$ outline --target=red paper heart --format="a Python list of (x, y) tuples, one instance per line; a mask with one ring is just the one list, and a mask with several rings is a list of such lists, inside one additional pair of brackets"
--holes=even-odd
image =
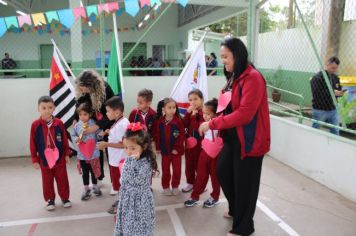
[(59, 152), (57, 148), (55, 147), (55, 148), (51, 149), (53, 148), (47, 148), (44, 150), (44, 154), (47, 161), (47, 163), (50, 169), (52, 169), (55, 165), (57, 161), (59, 158)]
[(218, 102), (217, 113), (219, 113), (225, 110), (229, 103), (230, 103), (231, 99), (231, 95), (232, 95), (231, 91), (226, 91), (225, 93), (221, 93), (219, 97)]
[(192, 137), (190, 137), (186, 139), (186, 148), (189, 149), (193, 148), (197, 145), (197, 141), (196, 138)]
[(119, 170), (121, 174), (122, 172), (122, 171), (125, 161), (125, 159), (122, 159), (119, 163)]
[(94, 139), (89, 139), (85, 141), (87, 142), (82, 142), (78, 144), (78, 148), (85, 158), (90, 159), (95, 151), (96, 143)]
[(212, 158), (216, 158), (219, 154), (221, 151), (223, 147), (223, 142), (222, 138), (218, 137), (216, 137), (214, 142), (207, 139), (203, 139), (202, 142), (202, 149)]
[(103, 114), (101, 112), (97, 112), (96, 115), (96, 119), (97, 121), (101, 121), (103, 118)]

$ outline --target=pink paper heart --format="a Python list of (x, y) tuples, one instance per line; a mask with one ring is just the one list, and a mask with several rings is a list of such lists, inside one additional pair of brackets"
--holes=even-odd
[(50, 169), (52, 169), (55, 165), (59, 157), (59, 152), (57, 148), (55, 147), (56, 148), (51, 149), (53, 148), (47, 148), (44, 150), (44, 154), (47, 161), (47, 163)]
[(221, 93), (219, 97), (218, 102), (217, 113), (219, 113), (225, 110), (229, 103), (230, 103), (231, 99), (231, 95), (232, 95), (231, 91), (226, 91), (225, 93)]
[(202, 149), (212, 158), (216, 158), (219, 154), (221, 151), (223, 147), (223, 142), (222, 138), (218, 137), (216, 137), (214, 142), (207, 139), (203, 139), (202, 142)]
[(97, 121), (101, 121), (103, 118), (103, 114), (101, 112), (97, 112), (96, 115), (96, 119)]
[(196, 138), (192, 137), (190, 137), (186, 139), (186, 148), (189, 149), (193, 148), (197, 145), (197, 141)]
[(78, 144), (78, 148), (85, 158), (90, 159), (92, 156), (95, 150), (96, 144), (94, 139), (89, 139), (85, 141), (87, 142), (82, 142)]

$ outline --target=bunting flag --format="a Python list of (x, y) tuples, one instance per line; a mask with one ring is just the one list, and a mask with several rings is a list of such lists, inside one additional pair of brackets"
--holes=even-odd
[(160, 0), (165, 3), (175, 2), (175, 0)]
[(130, 15), (134, 17), (135, 16), (136, 16), (139, 11), (139, 5), (137, 0), (125, 0), (125, 6), (126, 12)]
[(106, 4), (108, 4), (109, 11), (112, 12), (120, 10), (119, 9), (119, 3), (117, 2), (111, 2)]
[(75, 19), (76, 20), (81, 17), (84, 18), (86, 18), (87, 17), (86, 12), (84, 7), (76, 7), (78, 8), (74, 8), (73, 11), (73, 12)]
[(186, 111), (189, 106), (188, 94), (191, 90), (195, 89), (199, 89), (203, 93), (204, 99), (207, 99), (208, 97), (207, 74), (205, 60), (204, 46), (203, 39), (191, 56), (189, 60), (176, 82), (169, 97), (173, 98), (176, 101), (181, 115), (184, 115)]
[(142, 8), (147, 5), (148, 6), (150, 6), (150, 0), (140, 0), (140, 7)]
[(21, 27), (25, 24), (30, 25), (28, 26), (32, 25), (32, 23), (30, 15), (20, 15), (22, 16), (18, 16), (19, 27)]
[(155, 5), (155, 4), (160, 5), (161, 5), (161, 1), (159, 0), (150, 0), (151, 6), (151, 7)]
[(4, 18), (0, 18), (0, 37), (1, 37), (5, 34), (7, 30), (6, 25)]
[(47, 18), (48, 23), (50, 23), (54, 20), (59, 21), (59, 19), (56, 11), (50, 11), (45, 13)]
[(100, 13), (105, 12), (109, 13), (110, 11), (109, 12), (109, 7), (107, 3), (102, 3), (104, 4), (99, 4), (97, 8), (98, 8), (98, 14), (102, 14)]
[(50, 79), (49, 94), (53, 99), (56, 107), (54, 112), (54, 116), (62, 120), (66, 128), (69, 128), (72, 124), (74, 118), (75, 110), (75, 92), (74, 88), (69, 79), (62, 65), (58, 55), (57, 49), (54, 47), (52, 62), (50, 70)]
[(186, 7), (186, 5), (187, 5), (189, 0), (177, 0), (178, 3), (184, 7)]
[(123, 99), (123, 87), (122, 80), (123, 80), (121, 68), (120, 69), (119, 64), (120, 56), (119, 58), (117, 54), (116, 39), (115, 34), (113, 34), (111, 48), (108, 70), (108, 72), (107, 81), (110, 86), (112, 89), (115, 95), (117, 95)]
[(7, 26), (7, 29), (10, 29), (12, 26), (16, 28), (19, 28), (18, 22), (16, 17), (14, 16), (10, 16), (12, 17), (5, 17), (5, 21)]
[(86, 8), (87, 12), (87, 16), (89, 17), (93, 15), (97, 16), (98, 15), (97, 6), (95, 5), (90, 5), (92, 6), (87, 6)]
[(44, 14), (42, 13), (38, 13), (30, 15), (32, 16), (32, 18), (34, 26), (43, 25), (41, 24), (46, 24), (46, 20)]
[(61, 10), (57, 11), (59, 16), (60, 21), (65, 27), (70, 28), (71, 28), (75, 20), (74, 18), (73, 11), (69, 9), (64, 9), (66, 10)]

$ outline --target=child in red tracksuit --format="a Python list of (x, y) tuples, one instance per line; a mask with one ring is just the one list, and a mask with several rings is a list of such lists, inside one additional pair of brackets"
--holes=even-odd
[[(155, 123), (155, 127), (154, 138), (156, 146), (157, 153), (161, 152), (162, 160), (162, 180), (163, 194), (167, 196), (173, 195), (177, 195), (179, 192), (178, 188), (180, 183), (181, 175), (181, 157), (184, 152), (184, 127), (180, 117), (176, 102), (170, 98), (166, 98), (158, 103), (157, 114), (157, 118)], [(170, 168), (172, 164), (173, 174), (171, 179), (171, 173)], [(172, 191), (170, 188), (170, 181), (171, 183)]]
[(58, 193), (65, 208), (71, 207), (71, 203), (69, 200), (69, 184), (66, 167), (66, 163), (69, 163), (69, 158), (70, 152), (66, 130), (61, 120), (53, 117), (53, 113), (55, 109), (54, 100), (49, 96), (41, 96), (38, 101), (38, 110), (40, 114), (40, 118), (34, 121), (31, 126), (30, 141), (30, 148), (31, 156), (34, 168), (41, 170), (42, 178), (43, 194), (44, 198), (47, 203), (46, 209), (50, 211), (55, 209), (55, 201), (54, 178), (56, 181)]
[(147, 89), (143, 89), (138, 92), (137, 99), (137, 108), (134, 108), (131, 112), (129, 116), (129, 121), (132, 123), (140, 122), (140, 123), (145, 125), (150, 136), (151, 138), (153, 135), (153, 127), (156, 115), (156, 111), (155, 111), (150, 107), (152, 102), (153, 96), (153, 94), (151, 90)]
[[(202, 109), (204, 100), (202, 92), (198, 89), (194, 89), (188, 93), (188, 97), (190, 105), (185, 114), (183, 121), (184, 125), (187, 130), (187, 135), (185, 151), (185, 171), (187, 182), (186, 186), (182, 188), (182, 192), (190, 192), (193, 188), (195, 182), (197, 171), (198, 162), (201, 149), (201, 138), (199, 135), (199, 125), (204, 121), (203, 116)], [(194, 146), (189, 143), (193, 139), (196, 144)]]
[[(213, 207), (218, 204), (220, 192), (220, 185), (217, 178), (217, 157), (210, 157), (202, 148), (199, 159), (196, 181), (194, 185), (192, 194), (190, 199), (184, 202), (185, 207), (190, 207), (198, 204), (199, 196), (203, 193), (205, 189), (210, 175), (212, 187), (213, 190), (210, 198), (203, 202), (203, 206), (209, 208)], [(203, 116), (205, 121), (209, 121), (216, 116), (216, 112), (218, 104), (217, 99), (212, 99), (205, 103), (203, 107)], [(204, 133), (204, 139), (206, 139), (213, 142), (218, 135), (218, 130), (209, 130)]]

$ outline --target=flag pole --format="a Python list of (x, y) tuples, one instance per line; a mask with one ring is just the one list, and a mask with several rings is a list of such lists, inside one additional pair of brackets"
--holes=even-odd
[(54, 39), (51, 38), (51, 41), (60, 58), (64, 63), (66, 68), (69, 72), (74, 80), (75, 78), (75, 76), (71, 69), (68, 65), (68, 64), (65, 59), (61, 52), (57, 46), (54, 40)]
[(120, 51), (120, 47), (118, 35), (118, 30), (117, 32), (118, 26), (117, 28), (116, 14), (112, 14), (113, 20), (113, 30), (115, 38), (116, 49), (118, 60), (119, 71), (119, 75), (120, 81), (119, 79), (121, 90), (121, 94), (123, 102), (124, 100), (124, 85), (121, 61), (120, 56), (121, 55)]
[(180, 80), (176, 82), (176, 83), (172, 91), (171, 92), (171, 96), (174, 93), (179, 85), (183, 78), (183, 76), (180, 76), (185, 74), (187, 70), (187, 69), (189, 66), (192, 60), (192, 59), (196, 52), (199, 47), (204, 40), (206, 36), (209, 31), (208, 29), (205, 29), (204, 35), (202, 37), (198, 45), (192, 54), (187, 63), (183, 69), (183, 70), (180, 75), (179, 77), (180, 77)]

